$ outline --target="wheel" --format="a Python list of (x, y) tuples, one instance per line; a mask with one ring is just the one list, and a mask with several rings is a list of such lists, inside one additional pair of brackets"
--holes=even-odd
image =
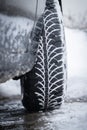
[[(41, 21), (37, 22), (40, 24), (40, 22), (41, 22), (43, 26), (41, 30), (41, 34), (40, 32), (38, 36), (39, 38), (39, 43), (38, 47), (37, 54), (36, 62), (32, 70), (23, 76), (21, 79), (22, 92), (23, 96), (22, 102), (25, 108), (30, 112), (44, 111), (56, 109), (60, 107), (61, 106), (64, 94), (64, 90), (66, 83), (66, 62), (65, 48), (64, 32), (62, 20), (62, 15), (61, 10), (59, 4), (57, 0), (47, 0), (46, 2), (46, 6), (42, 19), (42, 23)], [(39, 26), (38, 23), (37, 26)]]

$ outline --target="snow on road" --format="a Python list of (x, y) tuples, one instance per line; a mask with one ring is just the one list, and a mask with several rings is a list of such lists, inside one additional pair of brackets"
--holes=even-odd
[(66, 28), (65, 31), (66, 40), (67, 48), (67, 56), (68, 72), (68, 79), (67, 96), (70, 98), (75, 98), (86, 97), (87, 99), (87, 59), (86, 61), (87, 53), (87, 33), (84, 32), (79, 30), (71, 29)]
[[(87, 54), (87, 34), (85, 32), (78, 30), (65, 28), (65, 35), (67, 47), (67, 55), (68, 71), (68, 83), (67, 92), (66, 96), (69, 98), (74, 98), (85, 97), (83, 96), (87, 97), (87, 62), (86, 58)], [(0, 85), (0, 95), (9, 96), (16, 95), (20, 95), (20, 82), (18, 81), (9, 80), (11, 81), (7, 81), (7, 82)]]
[(8, 80), (10, 81), (8, 81), (4, 83), (0, 84), (0, 96), (3, 97), (1, 96), (6, 97), (7, 97), (19, 95), (21, 94), (20, 85), (20, 81)]

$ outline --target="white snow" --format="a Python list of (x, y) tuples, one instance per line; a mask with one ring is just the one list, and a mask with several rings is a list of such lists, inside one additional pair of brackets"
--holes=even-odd
[[(9, 23), (14, 24), (12, 25), (17, 27), (17, 28), (26, 30), (26, 32), (31, 32), (31, 31), (33, 27), (34, 21), (25, 17), (19, 16), (21, 17), (17, 16), (19, 17), (15, 17), (11, 16), (9, 17), (3, 14), (0, 14), (0, 18), (1, 22), (5, 23), (6, 26), (6, 24), (9, 25)], [(18, 33), (18, 30), (15, 32)]]
[[(40, 122), (38, 123), (42, 125), (40, 126), (40, 125), (36, 125), (41, 127), (38, 128), (38, 130), (86, 130), (87, 128), (87, 104), (85, 103), (65, 103), (64, 107), (63, 105), (61, 109), (50, 112), (52, 113), (48, 112), (50, 113), (47, 112), (45, 115), (43, 112), (43, 116), (40, 116), (40, 118), (38, 122)], [(41, 128), (42, 126), (42, 129), (39, 128)], [(82, 107), (83, 106), (85, 107)]]
[(84, 32), (79, 30), (71, 29), (66, 28), (65, 31), (66, 40), (67, 48), (67, 55), (68, 71), (68, 81), (67, 92), (67, 96), (71, 98), (77, 98), (86, 96), (87, 98), (87, 62), (86, 58), (87, 54), (87, 34)]
[(1, 96), (6, 97), (7, 97), (19, 95), (21, 94), (20, 81), (18, 80), (19, 81), (10, 80), (4, 83), (0, 84), (0, 96), (3, 97)]
[[(70, 98), (74, 98), (85, 97), (83, 96), (87, 97), (87, 62), (86, 58), (87, 54), (87, 34), (85, 32), (78, 30), (65, 28), (65, 35), (67, 47), (67, 55), (68, 71), (68, 81), (67, 92), (66, 96)], [(16, 95), (20, 94), (20, 85), (19, 81), (15, 81), (11, 80), (5, 83), (0, 85), (0, 95), (9, 96)]]
[(67, 27), (65, 31), (66, 37), (67, 51), (68, 55), (67, 53), (68, 59), (68, 73), (69, 77), (76, 76), (83, 77), (87, 78), (87, 62), (86, 58), (87, 54), (87, 35), (86, 33), (79, 30), (67, 29)]

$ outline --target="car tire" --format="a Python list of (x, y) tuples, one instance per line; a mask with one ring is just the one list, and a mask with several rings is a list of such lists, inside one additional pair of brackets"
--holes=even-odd
[[(42, 32), (38, 34), (39, 39), (39, 43), (37, 52), (37, 56), (35, 64), (32, 70), (24, 75), (21, 79), (22, 95), (23, 95), (22, 102), (25, 108), (30, 112), (44, 111), (53, 110), (59, 108), (60, 108), (61, 105), (63, 101), (64, 95), (64, 89), (66, 85), (66, 48), (64, 35), (64, 31), (62, 19), (62, 14), (61, 9), (59, 4), (57, 0), (55, 0), (52, 2), (48, 0), (47, 0), (46, 5), (45, 11), (44, 11), (42, 19), (43, 27), (42, 28), (40, 31)], [(38, 23), (40, 24), (40, 20), (37, 24), (37, 26), (39, 26)], [(55, 1), (56, 1), (57, 1), (56, 4)]]

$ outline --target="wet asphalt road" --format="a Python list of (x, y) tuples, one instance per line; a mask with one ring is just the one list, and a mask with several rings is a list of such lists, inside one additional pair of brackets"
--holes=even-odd
[(41, 112), (37, 113), (33, 113), (31, 114), (26, 111), (25, 110), (22, 105), (20, 99), (4, 99), (0, 100), (0, 130), (74, 130), (87, 130), (87, 104), (86, 100), (79, 99), (77, 100), (67, 100), (62, 106), (59, 110), (55, 110), (50, 112), (44, 112), (46, 113)]

